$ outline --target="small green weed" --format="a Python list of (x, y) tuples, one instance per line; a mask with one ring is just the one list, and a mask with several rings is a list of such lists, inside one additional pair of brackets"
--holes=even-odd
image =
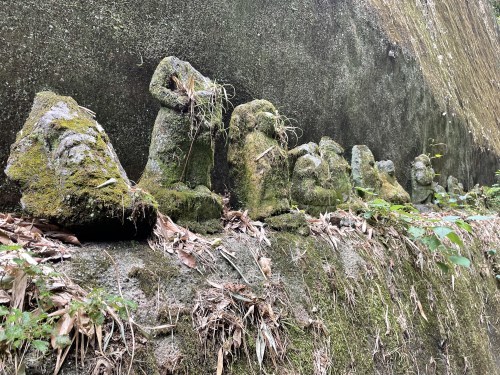
[[(87, 293), (56, 272), (50, 264), (37, 262), (30, 252), (18, 245), (0, 245), (0, 268), (5, 285), (1, 285), (4, 298), (10, 299), (10, 307), (0, 305), (0, 372), (8, 364), (12, 364), (14, 373), (18, 373), (23, 368), (25, 355), (31, 348), (44, 353), (51, 349), (62, 349), (71, 345), (76, 335), (85, 339), (85, 332), (93, 332), (103, 326), (109, 311), (116, 312), (121, 319), (126, 319), (127, 312), (136, 308), (136, 303), (116, 295), (112, 295), (101, 289), (94, 289)], [(58, 350), (58, 371), (64, 360), (59, 357), (63, 354)], [(5, 283), (8, 275), (11, 279), (10, 284)]]
[[(456, 265), (466, 267), (470, 267), (470, 260), (460, 254), (464, 249), (464, 244), (461, 238), (455, 229), (457, 227), (473, 235), (473, 229), (469, 222), (471, 221), (488, 220), (492, 218), (491, 216), (476, 215), (468, 217), (464, 219), (458, 216), (448, 216), (437, 219), (425, 216), (419, 213), (417, 209), (411, 205), (393, 205), (382, 199), (377, 198), (367, 203), (367, 208), (365, 209), (364, 216), (368, 220), (388, 222), (405, 230), (411, 239), (420, 243), (426, 247), (429, 251), (434, 252), (438, 251), (444, 258), (446, 262), (437, 261), (437, 265), (445, 272), (449, 271), (451, 265)], [(450, 225), (439, 224), (444, 221)]]

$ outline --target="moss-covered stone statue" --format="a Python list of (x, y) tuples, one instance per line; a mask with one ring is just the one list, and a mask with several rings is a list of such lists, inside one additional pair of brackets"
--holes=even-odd
[(335, 210), (337, 205), (348, 200), (352, 188), (349, 176), (349, 165), (345, 159), (341, 156), (344, 150), (340, 145), (328, 137), (323, 137), (318, 145), (313, 142), (299, 146), (289, 151), (289, 158), (293, 168), (291, 181), (292, 185), (291, 189), (292, 201), (302, 209), (313, 215), (319, 215), (319, 213)]
[[(380, 190), (382, 184), (375, 163), (374, 157), (370, 149), (365, 145), (355, 145), (352, 149), (351, 167), (352, 173), (352, 179), (355, 187), (358, 187), (369, 191), (375, 194), (379, 194)], [(362, 194), (364, 192), (360, 190)]]
[(222, 86), (216, 84), (193, 68), (190, 63), (172, 56), (163, 59), (157, 67), (150, 84), (150, 93), (160, 102), (161, 107), (154, 125), (147, 164), (139, 185), (151, 192), (158, 201), (160, 210), (185, 225), (196, 226), (196, 222), (218, 221), (222, 211), (222, 202), (220, 197), (211, 192), (211, 172), (214, 162), (214, 134), (222, 125), (223, 97)]
[(95, 120), (90, 112), (80, 107), (72, 98), (59, 96), (52, 92), (40, 92), (36, 96), (29, 116), (12, 147), (5, 172), (10, 179), (19, 185), (22, 193), (21, 205), (28, 214), (47, 219), (86, 235), (128, 236), (148, 234), (156, 220), (156, 203), (151, 196), (140, 189), (132, 187), (104, 130)]
[[(398, 182), (395, 176), (395, 170), (394, 163), (390, 160), (376, 162), (370, 149), (365, 145), (355, 145), (352, 150), (352, 158), (351, 163), (352, 173), (352, 177), (355, 187), (359, 187), (358, 192), (362, 198), (370, 198), (374, 196), (385, 200), (394, 203), (402, 204), (410, 202), (410, 196)], [(374, 193), (373, 195), (366, 192)]]
[(228, 161), (230, 169), (230, 175), (234, 184), (234, 191), (241, 206), (247, 209), (251, 218), (263, 218), (287, 211), (290, 207), (289, 198), (290, 194), (289, 189), (288, 163), (286, 145), (279, 135), (284, 132), (282, 120), (274, 106), (270, 102), (263, 100), (256, 100), (237, 106), (232, 114), (229, 131)]
[(403, 187), (399, 183), (396, 179), (395, 174), (395, 168), (394, 163), (390, 160), (376, 162), (376, 165), (381, 183), (379, 194), (380, 198), (393, 203), (403, 204), (411, 201), (409, 193), (405, 191)]
[(447, 179), (447, 190), (448, 194), (455, 196), (461, 196), (465, 195), (465, 191), (462, 183), (460, 183), (458, 179), (455, 177), (450, 175)]
[(431, 203), (435, 193), (446, 193), (443, 187), (433, 181), (435, 176), (435, 172), (431, 165), (431, 160), (428, 155), (422, 154), (416, 157), (412, 165), (411, 174), (412, 193), (411, 195), (413, 203), (422, 204)]

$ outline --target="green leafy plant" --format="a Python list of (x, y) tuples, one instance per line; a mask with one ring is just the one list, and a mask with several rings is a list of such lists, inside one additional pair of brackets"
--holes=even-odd
[[(19, 245), (0, 245), (0, 267), (4, 273), (2, 286), (4, 297), (8, 296), (10, 300), (10, 307), (0, 305), (0, 365), (10, 358), (13, 362), (14, 373), (18, 373), (22, 367), (25, 356), (30, 348), (46, 353), (50, 348), (60, 349), (70, 346), (75, 336), (80, 334), (84, 340), (85, 332), (93, 332), (88, 325), (102, 326), (111, 311), (115, 320), (126, 316), (127, 312), (136, 308), (135, 303), (122, 297), (110, 294), (102, 289), (95, 289), (87, 293), (62, 277), (47, 263), (38, 263), (28, 250)], [(58, 355), (58, 371), (63, 361), (60, 357), (63, 354), (59, 350)], [(10, 284), (6, 284), (6, 276), (10, 277)], [(54, 283), (60, 286), (54, 289)]]
[(357, 195), (363, 198), (372, 197), (374, 197), (378, 195), (378, 194), (375, 193), (373, 188), (364, 188), (359, 186), (355, 186), (354, 189), (356, 191)]
[(137, 307), (137, 304), (130, 300), (114, 295), (109, 294), (102, 288), (93, 289), (82, 301), (75, 300), (70, 304), (70, 315), (74, 315), (78, 311), (83, 311), (91, 320), (94, 324), (99, 326), (103, 324), (105, 319), (105, 315), (104, 313), (109, 306), (119, 314), (121, 318), (126, 318), (127, 308), (134, 311)]
[[(446, 261), (444, 262), (438, 261), (437, 264), (442, 270), (447, 272), (452, 264), (465, 267), (470, 267), (470, 260), (460, 254), (465, 248), (464, 244), (454, 227), (457, 227), (469, 233), (473, 234), (473, 229), (469, 222), (471, 221), (488, 220), (492, 218), (491, 216), (476, 215), (467, 217), (465, 220), (458, 216), (447, 216), (440, 219), (430, 218), (420, 214), (416, 208), (411, 205), (393, 205), (382, 199), (378, 198), (368, 202), (364, 213), (364, 217), (369, 220), (380, 221), (387, 221), (394, 225), (402, 227), (407, 232), (411, 239), (422, 244), (432, 252), (439, 252)], [(450, 224), (448, 225), (438, 224), (442, 221)]]

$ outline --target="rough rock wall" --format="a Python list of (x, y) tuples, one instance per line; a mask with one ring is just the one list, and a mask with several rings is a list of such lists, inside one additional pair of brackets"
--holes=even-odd
[[(232, 267), (216, 249), (211, 269), (203, 269), (204, 275), (183, 265), (175, 255), (152, 251), (146, 244), (125, 242), (106, 244), (87, 243), (81, 250), (75, 250), (71, 261), (58, 264), (58, 269), (76, 278), (84, 288), (100, 287), (117, 294), (117, 278), (121, 284), (124, 296), (137, 302), (139, 307), (133, 315), (134, 320), (145, 327), (175, 323), (173, 331), (160, 332), (148, 341), (146, 348), (151, 354), (145, 355), (138, 346), (133, 374), (214, 374), (217, 367), (218, 350), (222, 347), (226, 350), (223, 374), (232, 375), (271, 373), (282, 375), (351, 374), (451, 374), (498, 375), (500, 367), (500, 336), (499, 332), (500, 296), (493, 269), (498, 269), (498, 255), (488, 256), (485, 250), (497, 248), (500, 238), (496, 229), (500, 220), (473, 222), (474, 236), (458, 231), (466, 246), (463, 254), (472, 260), (472, 268), (457, 268), (449, 273), (441, 272), (435, 261), (442, 258), (439, 252), (432, 253), (410, 241), (392, 226), (379, 224), (363, 233), (362, 217), (346, 216), (354, 226), (331, 227), (330, 236), (302, 236), (286, 232), (266, 232), (271, 246), (266, 246), (242, 233), (226, 232), (220, 241), (227, 251), (234, 252)], [(280, 354), (274, 356), (270, 345), (265, 349), (262, 372), (256, 355), (259, 328), (264, 320)], [(84, 368), (76, 369), (71, 351), (63, 374), (86, 374), (92, 367), (92, 357), (89, 353)], [(271, 275), (267, 279), (256, 264), (256, 253), (271, 259)], [(246, 345), (232, 347), (237, 325), (245, 325), (242, 341)], [(117, 262), (118, 276), (109, 258), (109, 253)], [(136, 335), (137, 342), (146, 343)]]
[[(408, 181), (407, 167), (412, 159), (433, 143), (448, 143), (447, 155), (438, 171), (446, 175), (452, 172), (467, 183), (488, 182), (499, 165), (500, 139), (498, 122), (499, 104), (492, 96), (498, 92), (498, 68), (499, 54), (498, 33), (486, 1), (480, 0), (468, 8), (459, 0), (446, 0), (435, 6), (417, 6), (410, 0), (401, 2), (374, 0), (368, 3), (358, 0), (278, 0), (274, 1), (214, 0), (204, 2), (177, 0), (78, 1), (74, 0), (26, 1), (0, 0), (0, 129), (0, 170), (4, 167), (10, 146), (28, 114), (35, 92), (48, 89), (73, 97), (82, 105), (93, 109), (113, 141), (123, 165), (132, 179), (138, 179), (146, 161), (150, 134), (158, 107), (150, 97), (147, 88), (156, 64), (166, 55), (175, 55), (190, 62), (204, 74), (216, 80), (233, 84), (236, 90), (235, 105), (253, 98), (269, 99), (285, 115), (296, 120), (304, 130), (303, 142), (320, 140), (321, 135), (331, 136), (348, 149), (355, 144), (368, 144), (377, 159), (394, 159), (400, 180)], [(14, 196), (3, 187), (0, 191), (0, 205), (14, 201)], [(448, 52), (457, 57), (457, 64), (448, 66)], [(448, 109), (443, 83), (452, 95)], [(436, 59), (437, 52), (444, 57), (441, 66)], [(439, 49), (434, 54), (432, 34)], [(444, 78), (453, 73), (458, 77), (454, 80)], [(461, 99), (463, 109), (455, 105)]]

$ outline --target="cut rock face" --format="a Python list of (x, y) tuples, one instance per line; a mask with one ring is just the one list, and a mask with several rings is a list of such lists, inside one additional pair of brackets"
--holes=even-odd
[(255, 100), (248, 103), (237, 106), (232, 115), (229, 130), (229, 138), (228, 159), (231, 177), (234, 183), (234, 190), (241, 206), (248, 209), (250, 216), (254, 218), (263, 218), (285, 212), (290, 208), (289, 199), (289, 184), (287, 152), (279, 139), (281, 119), (275, 108), (270, 102), (263, 100)]
[(139, 185), (150, 191), (157, 200), (161, 211), (185, 225), (195, 222), (220, 218), (222, 211), (222, 201), (220, 197), (210, 192), (211, 186), (211, 179), (210, 175), (214, 165), (214, 134), (222, 125), (222, 113), (221, 88), (192, 67), (190, 63), (181, 60), (174, 56), (169, 56), (162, 60), (156, 69), (150, 84), (150, 93), (160, 102), (161, 107), (154, 125), (147, 164)]
[(45, 218), (89, 236), (148, 235), (156, 219), (156, 203), (152, 197), (140, 189), (132, 187), (103, 128), (96, 122), (88, 111), (79, 106), (72, 98), (59, 96), (52, 92), (41, 92), (36, 95), (30, 115), (11, 148), (11, 152), (5, 171), (8, 177), (20, 187), (22, 193), (21, 204), (27, 213), (36, 217)]
[(290, 160), (293, 164), (292, 181), (292, 189), (291, 187), (292, 200), (302, 209), (313, 215), (318, 215), (327, 211), (334, 211), (337, 205), (348, 200), (351, 192), (351, 185), (349, 175), (349, 164), (341, 155), (343, 151), (342, 147), (328, 137), (323, 137), (320, 142), (319, 146), (314, 143), (310, 143), (302, 145), (290, 150), (289, 155)]

